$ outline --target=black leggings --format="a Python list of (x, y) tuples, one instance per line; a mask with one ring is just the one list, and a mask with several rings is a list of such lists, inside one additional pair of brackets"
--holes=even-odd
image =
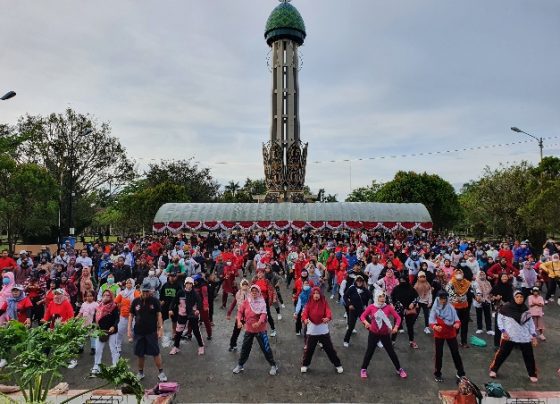
[[(410, 342), (414, 341), (414, 325), (416, 321), (416, 319), (418, 315), (417, 314), (413, 314), (411, 315), (404, 315), (403, 314), (406, 325), (408, 337)], [(392, 341), (396, 341), (398, 333), (396, 333), (392, 335), (391, 339)], [(403, 329), (403, 322), (401, 322), (399, 329)]]
[(353, 310), (348, 310), (347, 319), (347, 325), (348, 327), (344, 338), (344, 342), (349, 342), (357, 321), (362, 313), (357, 313), (355, 309)]
[(174, 339), (174, 347), (179, 348), (182, 335), (188, 323), (190, 328), (192, 328), (192, 333), (194, 334), (198, 344), (202, 348), (203, 344), (198, 322), (198, 317), (188, 318), (179, 316), (177, 322)]
[(419, 308), (418, 313), (416, 317), (417, 320), (420, 314), (420, 311), (422, 311), (424, 318), (424, 325), (425, 327), (429, 327), (429, 320), (430, 310), (427, 303), (419, 303)]
[(232, 348), (237, 347), (237, 342), (242, 328), (238, 328), (237, 325), (237, 323), (234, 323), (234, 327), (230, 340), (230, 348)]
[(463, 345), (467, 344), (468, 327), (469, 319), (469, 310), (468, 308), (464, 308), (462, 309), (456, 309), (456, 311), (461, 323), (460, 332), (460, 336), (462, 346)]
[(336, 367), (341, 366), (341, 362), (333, 346), (329, 333), (325, 334), (319, 335), (308, 335), (305, 342), (303, 358), (302, 365), (306, 367), (310, 365), (317, 343), (321, 343), (326, 354), (331, 362)]
[(274, 321), (271, 314), (270, 307), (268, 301), (266, 301), (266, 308), (267, 312), (268, 322), (270, 326), (272, 331), (276, 330), (275, 329), (275, 326)]
[(378, 343), (380, 340), (387, 353), (396, 369), (397, 370), (401, 369), (400, 363), (396, 354), (394, 350), (392, 342), (389, 334), (376, 334), (369, 332), (367, 349), (364, 356), (361, 369), (367, 369), (371, 360)]
[(446, 341), (451, 353), (455, 367), (457, 371), (457, 375), (461, 377), (465, 375), (462, 360), (460, 356), (458, 346), (457, 340), (455, 337), (447, 339), (441, 338), (435, 338), (435, 368), (434, 375), (437, 377), (441, 377), (442, 373), (441, 372), (442, 366), (443, 350), (444, 344)]
[(477, 329), (482, 331), (483, 327), (483, 316), (485, 323), (487, 332), (488, 330), (489, 332), (492, 328), (491, 304), (487, 302), (482, 302), (480, 307), (475, 307), (477, 322)]

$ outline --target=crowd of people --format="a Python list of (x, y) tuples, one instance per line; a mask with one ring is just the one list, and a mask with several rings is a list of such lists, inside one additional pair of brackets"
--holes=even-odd
[[(227, 319), (235, 318), (229, 344), (230, 353), (238, 350), (239, 336), (243, 333), (238, 361), (232, 373), (241, 373), (248, 360), (255, 338), (270, 368), (269, 375), (276, 375), (279, 369), (269, 340), (278, 336), (275, 321), (282, 320), (284, 310), (294, 317), (294, 334), (303, 336), (301, 372), (308, 373), (317, 345), (325, 352), (337, 373), (344, 371), (335, 346), (352, 350), (351, 339), (359, 323), (369, 331), (359, 375), (368, 378), (368, 367), (377, 348), (385, 349), (400, 379), (408, 377), (394, 349), (399, 334), (406, 332), (410, 349), (420, 349), (415, 337), (419, 331), (434, 337), (434, 380), (441, 383), (444, 345), (449, 347), (458, 378), (466, 374), (461, 355), (469, 351), (470, 337), (486, 333), (491, 337), (496, 351), (488, 366), (489, 376), (495, 378), (501, 366), (515, 348), (519, 347), (530, 381), (539, 381), (532, 347), (546, 340), (544, 316), (547, 304), (554, 304), (560, 279), (560, 244), (550, 240), (539, 250), (526, 241), (479, 242), (422, 232), (338, 231), (233, 231), (131, 237), (113, 243), (96, 240), (76, 250), (68, 241), (54, 252), (45, 246), (34, 257), (22, 249), (16, 259), (3, 250), (1, 258), (0, 324), (13, 320), (27, 325), (52, 327), (75, 316), (83, 317), (85, 325), (94, 324), (104, 333), (90, 341), (90, 353), (93, 357), (92, 377), (99, 373), (105, 344), (109, 346), (113, 365), (119, 360), (125, 339), (134, 343), (139, 379), (144, 379), (145, 356), (153, 357), (160, 381), (166, 381), (161, 350), (168, 349), (171, 356), (181, 353), (181, 340), (196, 338), (198, 356), (205, 353), (204, 333), (207, 341), (213, 338), (215, 308), (224, 309)], [(347, 328), (342, 342), (331, 338), (329, 324), (333, 319), (333, 305), (343, 305)], [(422, 314), (423, 324), (415, 326)]]

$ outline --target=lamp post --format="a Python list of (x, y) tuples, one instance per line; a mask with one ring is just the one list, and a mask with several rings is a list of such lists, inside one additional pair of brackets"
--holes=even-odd
[(542, 137), (538, 138), (516, 127), (511, 127), (511, 130), (517, 133), (522, 133), (528, 136), (529, 136), (537, 141), (540, 149), (540, 160), (542, 163), (543, 155), (543, 139)]
[(9, 91), (0, 98), (0, 100), (7, 100), (16, 96), (16, 92), (14, 91)]
[[(75, 194), (74, 189), (74, 171), (75, 161), (74, 138), (73, 136), (70, 144), (69, 159), (70, 166), (69, 169), (69, 191), (68, 216), (69, 232), (69, 236), (74, 236), (73, 204)], [(88, 135), (93, 132), (93, 128), (87, 128), (77, 136), (81, 137), (80, 138)], [(61, 173), (61, 186), (62, 184), (62, 171)], [(60, 220), (59, 225), (60, 227)]]

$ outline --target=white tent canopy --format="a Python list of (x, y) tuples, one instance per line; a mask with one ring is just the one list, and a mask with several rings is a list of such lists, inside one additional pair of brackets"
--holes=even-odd
[(289, 228), (299, 229), (310, 227), (317, 229), (326, 228), (334, 229), (343, 227), (355, 229), (361, 228), (368, 229), (383, 228), (389, 230), (394, 230), (399, 228), (411, 230), (417, 228), (431, 230), (432, 226), (430, 214), (423, 204), (351, 202), (341, 202), (339, 203), (280, 203), (276, 204), (260, 203), (172, 203), (164, 204), (158, 211), (154, 219), (154, 230), (160, 232), (167, 230), (173, 231), (205, 229), (210, 230), (240, 228), (244, 229), (257, 228), (265, 229), (270, 228), (281, 230)]

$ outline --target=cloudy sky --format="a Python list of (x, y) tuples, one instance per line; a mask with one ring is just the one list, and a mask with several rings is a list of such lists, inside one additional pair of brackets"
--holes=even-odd
[[(448, 0), (293, 0), (306, 22), (307, 32), (300, 82), (302, 140), (309, 142), (308, 185), (315, 191), (321, 187), (343, 199), (354, 187), (390, 180), (398, 169), (435, 172), (457, 186), (479, 176), (484, 166), (524, 160), (538, 162), (538, 144), (508, 129), (514, 125), (545, 139), (545, 155), (560, 154), (560, 2), (556, 0), (480, 0), (470, 1)], [(0, 92), (15, 90), (18, 96), (0, 104), (0, 122), (15, 123), (20, 115), (62, 112), (67, 106), (109, 122), (141, 170), (150, 160), (191, 158), (209, 167), (220, 182), (263, 177), (261, 145), (269, 137), (271, 77), (266, 63), (268, 48), (263, 37), (265, 21), (278, 2), (274, 0), (78, 1), (0, 1), (2, 12), (0, 16)], [(424, 156), (409, 155), (525, 141), (530, 143)]]

